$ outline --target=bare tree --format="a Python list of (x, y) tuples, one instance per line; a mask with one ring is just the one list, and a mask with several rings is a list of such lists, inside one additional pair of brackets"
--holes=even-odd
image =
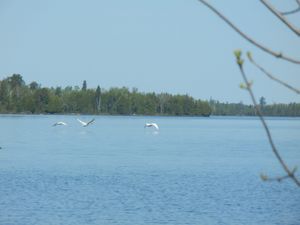
[[(233, 53), (235, 53), (236, 61), (242, 76), (244, 83), (240, 86), (248, 91), (255, 109), (256, 113), (260, 120), (263, 126), (273, 153), (279, 162), (286, 174), (286, 175), (279, 177), (273, 178), (269, 178), (265, 175), (261, 175), (262, 180), (267, 181), (281, 181), (284, 179), (290, 178), (300, 188), (300, 181), (295, 175), (297, 167), (290, 169), (281, 156), (277, 148), (274, 143), (271, 133), (253, 93), (252, 88), (252, 82), (249, 82), (244, 69), (244, 59), (242, 59), (242, 50), (237, 50)], [(263, 51), (276, 57), (287, 61), (291, 63), (300, 64), (300, 60), (291, 57), (279, 52), (273, 50), (258, 42), (242, 31), (217, 9), (205, 0), (197, 0), (201, 3), (207, 7), (218, 16), (226, 23), (235, 31), (239, 34), (246, 40), (255, 46)], [(300, 0), (295, 0), (297, 4), (297, 8), (293, 10), (286, 12), (281, 12), (276, 9), (269, 1), (265, 0), (260, 0), (262, 4), (266, 6), (269, 11), (270, 11), (280, 20), (293, 32), (300, 37), (300, 32), (299, 28), (295, 27), (286, 17), (286, 15), (292, 14), (300, 12)], [(249, 61), (268, 77), (272, 80), (277, 82), (287, 88), (299, 94), (300, 94), (299, 89), (292, 86), (285, 82), (280, 80), (268, 72), (253, 59), (249, 51), (247, 54)]]

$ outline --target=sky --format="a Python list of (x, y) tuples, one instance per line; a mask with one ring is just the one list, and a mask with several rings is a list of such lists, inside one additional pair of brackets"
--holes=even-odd
[[(21, 75), (27, 84), (35, 80), (44, 87), (82, 86), (83, 80), (87, 81), (88, 88), (96, 88), (99, 84), (101, 88), (120, 87), (137, 88), (142, 92), (166, 92), (174, 94), (188, 94), (196, 98), (207, 100), (211, 98), (224, 102), (238, 102), (251, 103), (248, 92), (239, 88), (242, 78), (234, 58), (233, 51), (240, 48), (243, 52), (251, 51), (257, 62), (274, 75), (300, 88), (300, 65), (290, 63), (266, 54), (243, 39), (207, 8), (196, 0), (166, 0), (162, 1), (120, 0), (109, 1), (99, 0), (43, 0), (0, 0), (0, 80), (17, 73)], [(222, 12), (242, 30), (258, 41), (275, 50), (300, 59), (300, 39), (293, 33), (258, 1), (249, 0), (241, 1), (232, 0), (220, 1), (208, 1)], [(279, 103), (300, 102), (300, 96), (272, 81), (247, 61), (244, 67), (249, 79), (253, 81), (253, 89), (257, 98), (265, 96), (267, 103)], [(297, 6), (293, 0), (270, 0), (279, 10), (289, 10)], [(300, 15), (289, 16), (291, 21), (300, 26)]]

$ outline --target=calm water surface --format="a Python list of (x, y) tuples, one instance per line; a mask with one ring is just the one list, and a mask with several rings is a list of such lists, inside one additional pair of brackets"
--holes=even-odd
[[(141, 117), (97, 116), (94, 124), (88, 127), (82, 127), (75, 119), (90, 120), (92, 116), (21, 116), (1, 115), (0, 120), (0, 193), (0, 225), (108, 225), (112, 224), (129, 225), (157, 224), (178, 225), (190, 224), (217, 225), (257, 225), (300, 225), (300, 190), (289, 180), (279, 183), (262, 182), (258, 176), (262, 172), (272, 176), (279, 176), (284, 174), (272, 153), (261, 125), (256, 118), (213, 117), (209, 118)], [(284, 158), (290, 166), (300, 166), (300, 118), (271, 118), (267, 121), (270, 126), (276, 143)], [(145, 122), (157, 122), (161, 129), (157, 132), (143, 127)], [(51, 127), (57, 121), (67, 121), (68, 126)]]

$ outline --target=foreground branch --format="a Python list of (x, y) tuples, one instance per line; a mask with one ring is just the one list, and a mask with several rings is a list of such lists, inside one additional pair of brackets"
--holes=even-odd
[(197, 0), (202, 3), (206, 6), (222, 19), (224, 21), (233, 29), (245, 39), (257, 47), (266, 52), (278, 58), (280, 58), (296, 64), (300, 64), (300, 60), (294, 59), (288, 56), (286, 56), (279, 52), (276, 52), (272, 50), (257, 42), (253, 39), (244, 33), (228, 19), (221, 13), (205, 0)]
[[(282, 180), (290, 178), (290, 176), (288, 175), (283, 176), (279, 177), (270, 178), (267, 176), (263, 174), (260, 175), (260, 176), (263, 181), (276, 181), (281, 182)], [(293, 174), (296, 172), (297, 168), (296, 166), (292, 171)]]
[(281, 12), (281, 15), (288, 15), (293, 14), (299, 12), (300, 12), (300, 7), (296, 9), (291, 11), (285, 12)]
[(264, 128), (268, 138), (268, 140), (273, 152), (283, 168), (289, 178), (290, 178), (295, 182), (298, 187), (300, 187), (300, 181), (294, 176), (295, 170), (291, 171), (283, 160), (278, 151), (274, 143), (272, 138), (271, 133), (266, 123), (258, 105), (254, 96), (251, 86), (251, 82), (249, 82), (247, 77), (244, 71), (243, 66), (244, 61), (241, 58), (241, 51), (235, 51), (235, 54), (240, 71), (244, 81), (246, 85), (246, 89), (247, 89), (249, 93), (257, 114)]
[(279, 19), (288, 27), (297, 35), (300, 36), (300, 30), (297, 28), (286, 19), (279, 11), (275, 8), (266, 0), (260, 0), (274, 15), (278, 17), (278, 19)]
[(296, 88), (293, 87), (285, 82), (280, 80), (271, 74), (267, 71), (261, 66), (257, 63), (256, 63), (250, 53), (248, 52), (247, 54), (249, 61), (259, 69), (266, 75), (271, 79), (277, 82), (293, 91), (297, 93), (298, 94), (300, 94), (300, 90)]
[(287, 12), (281, 12), (281, 15), (288, 15), (296, 13), (300, 11), (300, 0), (295, 0), (298, 5), (298, 8), (295, 9)]

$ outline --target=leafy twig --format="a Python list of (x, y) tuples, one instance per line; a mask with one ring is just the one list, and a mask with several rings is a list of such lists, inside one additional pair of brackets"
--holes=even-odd
[(300, 30), (297, 28), (286, 19), (279, 11), (275, 8), (266, 0), (260, 0), (272, 13), (278, 17), (278, 19), (279, 19), (287, 26), (297, 35), (300, 36)]
[(255, 61), (254, 60), (250, 52), (247, 52), (247, 54), (249, 61), (259, 69), (266, 75), (271, 79), (279, 83), (293, 91), (297, 93), (298, 94), (300, 94), (300, 90), (290, 85), (285, 82), (280, 80), (267, 71)]
[(295, 182), (298, 187), (300, 187), (300, 181), (294, 176), (295, 170), (291, 171), (283, 160), (278, 151), (274, 143), (272, 138), (271, 133), (266, 123), (258, 105), (255, 98), (251, 87), (251, 83), (249, 82), (247, 77), (244, 71), (243, 66), (244, 61), (241, 57), (241, 53), (242, 54), (240, 50), (238, 50), (234, 52), (236, 57), (237, 63), (239, 67), (241, 74), (246, 85), (246, 89), (247, 89), (249, 93), (257, 114), (264, 128), (268, 138), (268, 140), (273, 152), (283, 168), (287, 175), (289, 177)]
[(300, 60), (295, 59), (285, 55), (280, 52), (276, 52), (270, 49), (259, 43), (247, 35), (243, 32), (228, 19), (221, 13), (215, 8), (205, 0), (197, 0), (206, 6), (222, 19), (224, 21), (234, 30), (239, 34), (245, 39), (257, 47), (266, 52), (278, 58), (280, 58), (296, 64), (300, 64)]

